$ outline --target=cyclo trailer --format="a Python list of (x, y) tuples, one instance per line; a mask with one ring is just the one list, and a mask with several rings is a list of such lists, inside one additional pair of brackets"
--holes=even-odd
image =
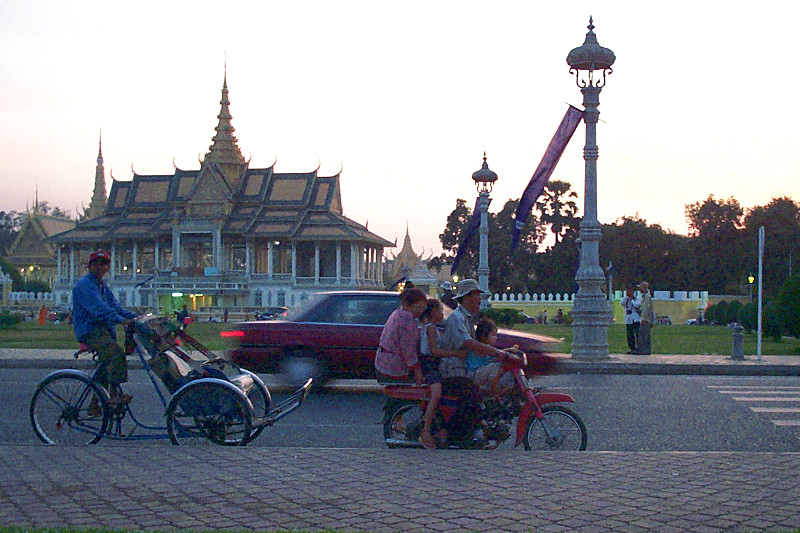
[[(133, 346), (164, 409), (166, 424), (163, 428), (142, 424), (135, 416), (129, 404), (111, 405), (107, 391), (101, 384), (106, 365), (99, 363), (91, 374), (72, 369), (55, 371), (44, 378), (38, 385), (31, 401), (30, 416), (34, 431), (40, 440), (49, 444), (94, 443), (105, 437), (119, 440), (170, 439), (173, 444), (189, 444), (212, 443), (223, 445), (245, 445), (259, 435), (263, 430), (299, 407), (310, 392), (311, 379), (281, 402), (273, 406), (269, 390), (257, 375), (215, 354), (165, 317), (154, 315), (146, 315), (135, 320), (133, 331)], [(156, 380), (156, 375), (170, 395), (168, 399)], [(90, 350), (83, 344), (75, 357)], [(136, 430), (146, 430), (140, 435)]]

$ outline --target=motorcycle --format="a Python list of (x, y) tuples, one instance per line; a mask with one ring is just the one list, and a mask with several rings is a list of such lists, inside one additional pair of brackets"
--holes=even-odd
[[(510, 348), (502, 362), (504, 371), (512, 374), (514, 378), (514, 389), (500, 398), (488, 393), (482, 396), (475, 439), (469, 444), (456, 444), (447, 440), (445, 428), (447, 423), (459, 407), (457, 398), (443, 395), (430, 431), (440, 443), (439, 447), (454, 448), (493, 449), (510, 437), (514, 419), (518, 419), (515, 430), (516, 439), (515, 448), (522, 444), (525, 450), (585, 450), (587, 443), (586, 427), (578, 414), (561, 404), (575, 402), (570, 395), (558, 392), (550, 392), (531, 386), (524, 369), (533, 367), (535, 373), (547, 373), (556, 363), (556, 358), (546, 354), (531, 354), (532, 365), (528, 366), (529, 358), (525, 353)], [(423, 447), (419, 440), (423, 422), (422, 417), (430, 397), (429, 387), (400, 384), (384, 385), (383, 392), (388, 398), (384, 411), (383, 421), (385, 442), (389, 448), (414, 447)]]

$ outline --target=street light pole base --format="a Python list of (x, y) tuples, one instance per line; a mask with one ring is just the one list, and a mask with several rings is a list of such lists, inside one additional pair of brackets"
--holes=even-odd
[(601, 292), (597, 298), (576, 296), (576, 302), (571, 313), (573, 329), (572, 358), (580, 360), (602, 360), (610, 358), (609, 354), (607, 334), (611, 311)]

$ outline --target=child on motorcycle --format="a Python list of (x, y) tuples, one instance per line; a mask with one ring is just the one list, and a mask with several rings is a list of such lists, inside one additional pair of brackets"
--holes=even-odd
[(420, 441), (426, 449), (435, 449), (437, 444), (431, 433), (431, 426), (442, 395), (442, 378), (438, 368), (441, 357), (452, 356), (462, 356), (463, 354), (440, 349), (438, 345), (438, 332), (437, 327), (444, 319), (442, 302), (435, 298), (431, 298), (427, 300), (425, 309), (420, 316), (420, 350), (419, 359), (426, 381), (430, 388), (430, 398), (423, 417), (423, 426), (420, 437)]
[[(488, 392), (495, 396), (503, 395), (514, 387), (514, 379), (512, 375), (504, 371), (502, 362), (497, 361), (495, 357), (488, 355), (481, 356), (469, 351), (465, 363), (466, 369), (471, 380), (484, 393)], [(475, 336), (478, 341), (492, 346), (496, 345), (498, 329), (495, 322), (488, 317), (484, 317), (477, 323)]]

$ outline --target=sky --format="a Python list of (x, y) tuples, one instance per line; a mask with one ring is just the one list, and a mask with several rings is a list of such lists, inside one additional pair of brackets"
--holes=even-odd
[[(768, 0), (757, 3), (677, 0), (668, 3), (573, 0), (569, 2), (509, 1), (355, 1), (151, 2), (3, 0), (0, 11), (0, 211), (25, 211), (37, 198), (75, 214), (87, 207), (91, 198), (100, 130), (107, 183), (132, 179), (132, 169), (141, 174), (172, 174), (175, 167), (196, 170), (214, 135), (226, 63), (231, 115), (241, 150), (254, 169), (276, 164), (277, 172), (340, 172), (344, 214), (385, 238), (402, 245), (407, 226), (417, 254), (440, 253), (439, 236), (459, 197), (472, 206), (477, 193), (470, 175), (481, 167), (484, 150), (490, 166), (498, 175), (490, 211), (498, 212), (507, 200), (519, 198), (570, 103), (582, 109), (582, 96), (565, 61), (570, 50), (583, 44), (591, 14), (599, 43), (618, 57), (599, 99), (598, 219), (605, 224), (632, 215), (677, 233), (686, 234), (685, 206), (708, 198), (735, 198), (745, 207), (767, 204), (774, 197), (800, 198), (800, 137), (794, 91), (800, 84), (795, 32), (800, 16), (800, 3)], [(585, 130), (580, 126), (551, 178), (571, 182), (583, 210)]]

